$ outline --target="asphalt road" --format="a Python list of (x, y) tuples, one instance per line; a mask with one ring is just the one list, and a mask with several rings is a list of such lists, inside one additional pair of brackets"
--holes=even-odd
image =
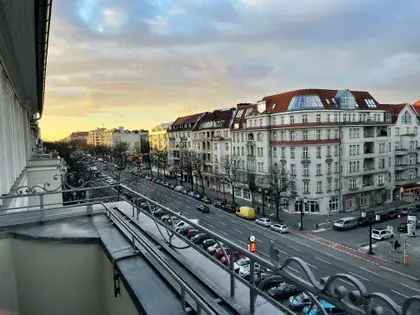
[[(135, 178), (124, 171), (120, 180), (137, 191), (176, 211), (181, 211), (186, 217), (199, 219), (200, 224), (224, 236), (246, 248), (249, 236), (254, 235), (257, 240), (257, 254), (269, 259), (269, 244), (272, 239), (280, 253), (280, 262), (284, 261), (287, 257), (294, 256), (302, 258), (307, 262), (318, 277), (322, 277), (340, 273), (347, 273), (356, 277), (364, 283), (370, 292), (379, 292), (384, 293), (393, 298), (398, 303), (402, 303), (407, 297), (420, 294), (420, 282), (401, 274), (391, 272), (369, 262), (302, 237), (298, 234), (292, 233), (282, 235), (249, 221), (239, 218), (232, 214), (210, 206), (210, 213), (206, 214), (200, 212), (195, 209), (201, 202), (195, 199), (143, 178)], [(299, 272), (297, 265), (293, 270)]]

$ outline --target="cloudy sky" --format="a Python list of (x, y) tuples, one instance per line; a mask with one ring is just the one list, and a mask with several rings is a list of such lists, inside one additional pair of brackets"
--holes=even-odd
[(42, 121), (43, 135), (45, 139), (61, 139), (73, 131), (105, 127), (150, 128), (159, 123), (173, 120), (179, 115), (220, 107), (230, 107), (241, 101), (255, 101), (267, 95), (298, 88), (344, 88), (368, 90), (381, 102), (412, 102), (420, 97), (420, 41), (418, 37), (420, 1), (412, 0), (214, 0), (54, 0), (48, 63), (45, 108)]

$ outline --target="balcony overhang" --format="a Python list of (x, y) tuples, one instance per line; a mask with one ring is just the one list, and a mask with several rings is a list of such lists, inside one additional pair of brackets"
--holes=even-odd
[(49, 30), (51, 11), (51, 4), (52, 0), (36, 0), (26, 1), (4, 0), (0, 2), (0, 62), (4, 70), (14, 89), (15, 94), (22, 104), (33, 114), (42, 114), (44, 93)]

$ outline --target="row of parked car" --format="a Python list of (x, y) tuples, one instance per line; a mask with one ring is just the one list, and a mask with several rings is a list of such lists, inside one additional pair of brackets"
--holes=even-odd
[[(148, 204), (144, 201), (138, 200), (137, 205), (159, 219), (165, 224), (173, 227), (177, 233), (187, 238), (193, 243), (222, 264), (228, 266), (231, 259), (233, 260), (234, 271), (241, 277), (249, 281), (251, 274), (251, 260), (238, 251), (233, 250), (221, 242), (216, 241), (212, 236), (194, 227), (189, 223), (181, 220), (175, 216), (162, 209), (157, 206)], [(306, 315), (319, 315), (323, 314), (322, 312), (300, 288), (288, 282), (283, 277), (276, 275), (274, 277), (272, 271), (255, 262), (254, 265), (254, 280), (256, 285), (274, 299), (284, 304), (293, 311), (302, 313)], [(328, 314), (348, 315), (326, 301), (320, 300), (321, 304)], [(255, 220), (257, 223), (274, 229), (272, 224), (268, 226), (268, 220), (263, 218)], [(191, 219), (192, 222), (198, 223), (198, 220)], [(284, 233), (284, 227), (279, 232)], [(178, 215), (182, 215), (179, 211)]]

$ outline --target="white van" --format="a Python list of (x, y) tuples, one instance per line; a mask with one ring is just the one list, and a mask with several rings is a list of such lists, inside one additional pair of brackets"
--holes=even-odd
[(336, 230), (347, 230), (352, 229), (358, 226), (358, 219), (355, 217), (344, 217), (334, 222), (333, 227)]

